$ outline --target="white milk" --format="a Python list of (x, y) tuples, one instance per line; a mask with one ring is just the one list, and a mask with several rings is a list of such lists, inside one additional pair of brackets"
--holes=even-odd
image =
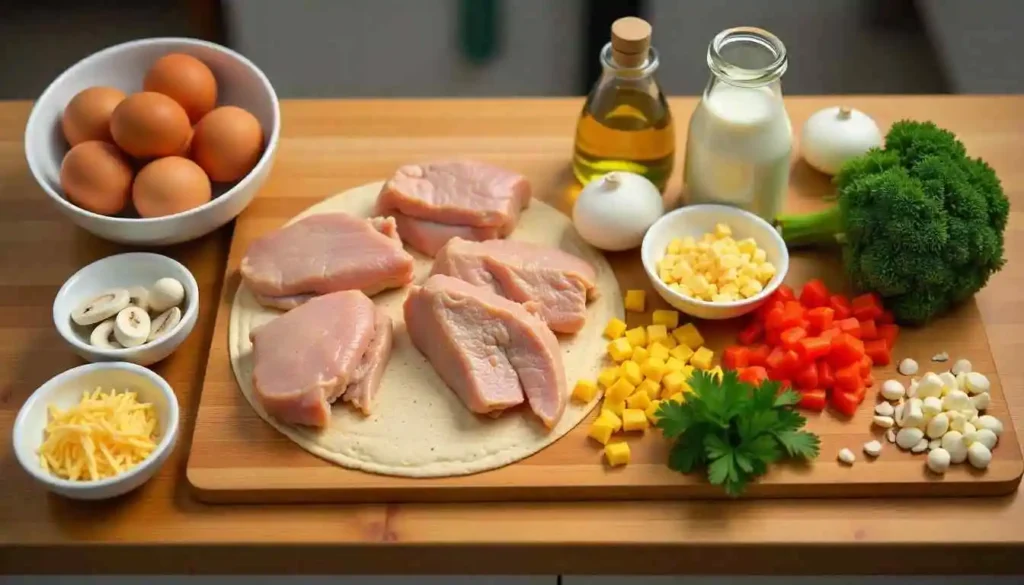
[(763, 87), (739, 87), (715, 80), (711, 85), (690, 119), (684, 174), (690, 203), (723, 203), (746, 209), (770, 221), (779, 213), (785, 200), (788, 187), (792, 141), (791, 123), (783, 105), (778, 81)]

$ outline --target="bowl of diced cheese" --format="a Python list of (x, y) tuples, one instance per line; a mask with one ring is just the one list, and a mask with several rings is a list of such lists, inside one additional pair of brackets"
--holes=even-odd
[(783, 281), (789, 266), (789, 254), (784, 242), (773, 226), (758, 216), (738, 208), (714, 204), (700, 204), (682, 207), (663, 216), (647, 230), (641, 249), (642, 263), (653, 287), (663, 299), (675, 308), (694, 317), (714, 320), (729, 319), (751, 312), (761, 305)]
[(13, 445), (17, 460), (26, 472), (53, 492), (72, 499), (95, 500), (116, 497), (138, 488), (154, 475), (172, 452), (178, 436), (179, 408), (174, 391), (164, 379), (147, 368), (127, 362), (99, 362), (72, 368), (52, 378), (33, 393), (19, 411), (13, 429)]

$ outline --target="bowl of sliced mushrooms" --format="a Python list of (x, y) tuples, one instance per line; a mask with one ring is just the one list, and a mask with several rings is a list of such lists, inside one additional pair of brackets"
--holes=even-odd
[(88, 361), (126, 361), (145, 366), (158, 362), (171, 354), (191, 332), (197, 320), (199, 305), (199, 289), (194, 277), (186, 267), (172, 258), (155, 253), (126, 253), (105, 258), (84, 267), (67, 280), (58, 292), (53, 305), (53, 318), (57, 330), (74, 351)]

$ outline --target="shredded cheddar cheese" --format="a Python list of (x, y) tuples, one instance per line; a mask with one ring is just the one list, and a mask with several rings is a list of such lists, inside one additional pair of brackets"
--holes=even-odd
[(50, 405), (48, 410), (50, 419), (44, 432), (44, 441), (39, 450), (39, 460), (43, 469), (62, 479), (90, 481), (109, 478), (133, 468), (149, 456), (156, 449), (157, 418), (152, 404), (138, 402), (136, 392), (108, 393), (97, 387), (92, 393), (85, 391), (80, 402), (66, 411)]

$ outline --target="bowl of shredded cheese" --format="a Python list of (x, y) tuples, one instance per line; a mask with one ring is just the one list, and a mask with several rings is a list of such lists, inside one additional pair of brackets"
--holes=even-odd
[(179, 407), (173, 390), (164, 379), (147, 368), (126, 362), (101, 362), (76, 367), (54, 377), (35, 391), (21, 408), (14, 424), (13, 443), (17, 460), (26, 471), (53, 492), (72, 499), (95, 500), (116, 497), (139, 487), (153, 476), (172, 452), (178, 435)]

